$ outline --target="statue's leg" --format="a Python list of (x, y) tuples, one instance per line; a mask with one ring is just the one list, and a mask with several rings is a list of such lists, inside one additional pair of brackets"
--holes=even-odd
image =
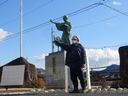
[(63, 33), (62, 37), (62, 41), (65, 45), (67, 43), (66, 40), (65, 36), (66, 37), (67, 37), (65, 33)]
[(64, 36), (62, 34), (62, 42), (65, 43)]

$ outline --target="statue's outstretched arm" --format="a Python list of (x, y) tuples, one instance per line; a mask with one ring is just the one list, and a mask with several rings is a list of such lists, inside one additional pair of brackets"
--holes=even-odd
[(55, 24), (57, 23), (55, 22), (54, 22), (51, 20), (49, 21)]

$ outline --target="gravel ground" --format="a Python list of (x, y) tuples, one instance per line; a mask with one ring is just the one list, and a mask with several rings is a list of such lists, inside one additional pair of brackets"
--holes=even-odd
[[(65, 90), (61, 89), (63, 90), (57, 89), (59, 90), (50, 89), (52, 90), (41, 90), (41, 91), (37, 89), (38, 91), (33, 92), (29, 90), (33, 90), (31, 89), (10, 89), (7, 91), (4, 90), (6, 89), (1, 89), (0, 92), (0, 96), (128, 96), (128, 92), (126, 93), (65, 93)], [(26, 91), (30, 93), (28, 93), (22, 92), (20, 91)], [(15, 93), (13, 93), (14, 90)]]
[(22, 94), (24, 95), (18, 94), (14, 94), (6, 95), (8, 94), (4, 95), (0, 95), (1, 96), (128, 96), (128, 93), (85, 93), (73, 94), (69, 93), (71, 94), (67, 93), (40, 93), (42, 94), (38, 93), (40, 94)]

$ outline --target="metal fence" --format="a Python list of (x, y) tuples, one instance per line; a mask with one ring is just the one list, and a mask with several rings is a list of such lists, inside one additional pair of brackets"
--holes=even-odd
[[(98, 82), (103, 79), (107, 80), (105, 81), (111, 81), (109, 82), (114, 81), (119, 81), (120, 79), (120, 65), (113, 65), (109, 66), (105, 66), (101, 67), (90, 68), (90, 75), (91, 81), (91, 85), (93, 85), (98, 84), (95, 82)], [(84, 68), (84, 74), (86, 78), (86, 72)]]

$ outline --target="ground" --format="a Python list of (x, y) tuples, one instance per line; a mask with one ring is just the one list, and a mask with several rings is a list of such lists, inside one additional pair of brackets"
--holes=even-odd
[(6, 91), (6, 89), (2, 89), (4, 88), (0, 89), (0, 96), (128, 96), (128, 93), (79, 93), (75, 94), (71, 93), (65, 93), (65, 91), (60, 89), (54, 90), (48, 90), (42, 91), (44, 90), (40, 91), (39, 91), (37, 88), (38, 92), (32, 92), (33, 88), (11, 88)]

